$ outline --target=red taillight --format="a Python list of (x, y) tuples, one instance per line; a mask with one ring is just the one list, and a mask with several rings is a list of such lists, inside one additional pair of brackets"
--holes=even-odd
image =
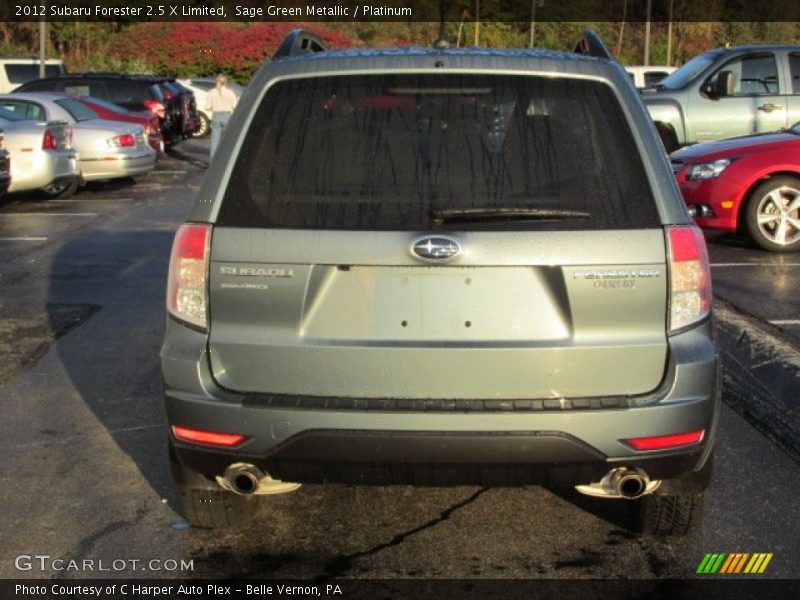
[(626, 439), (625, 442), (637, 451), (645, 451), (669, 449), (699, 443), (704, 437), (705, 430), (697, 430), (689, 432), (658, 436), (652, 436)]
[(136, 137), (132, 134), (123, 134), (108, 140), (108, 144), (113, 147), (132, 147), (136, 146)]
[(180, 440), (217, 446), (226, 447), (233, 447), (242, 443), (247, 437), (239, 434), (230, 434), (191, 429), (172, 425), (172, 431), (176, 438)]
[(170, 261), (167, 291), (167, 309), (170, 314), (181, 320), (205, 330), (207, 326), (207, 277), (211, 226), (202, 224), (187, 224), (179, 227), (174, 240)]
[(57, 146), (54, 135), (50, 129), (45, 129), (42, 145), (42, 150), (56, 150)]
[(153, 100), (148, 100), (144, 102), (145, 107), (160, 119), (164, 119), (166, 115), (166, 110), (165, 106), (161, 102)]
[(701, 232), (696, 226), (676, 226), (667, 228), (668, 241), (670, 280), (670, 296), (669, 331), (673, 332), (704, 319), (710, 312), (712, 294), (709, 264), (705, 241)]

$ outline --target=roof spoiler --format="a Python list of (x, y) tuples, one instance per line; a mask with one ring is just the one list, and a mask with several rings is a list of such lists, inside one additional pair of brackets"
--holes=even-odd
[(598, 58), (613, 60), (613, 57), (597, 33), (592, 30), (588, 29), (583, 32), (582, 37), (576, 43), (572, 52), (583, 55)]
[(272, 60), (285, 58), (298, 55), (321, 52), (325, 52), (327, 48), (322, 40), (312, 33), (306, 30), (300, 29), (292, 29), (285, 37), (273, 55)]

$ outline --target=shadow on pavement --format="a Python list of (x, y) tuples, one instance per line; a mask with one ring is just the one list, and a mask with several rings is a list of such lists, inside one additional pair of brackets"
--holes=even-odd
[[(48, 306), (71, 305), (87, 305), (100, 310), (80, 327), (60, 340), (56, 347), (59, 358), (75, 390), (122, 451), (127, 454), (154, 490), (163, 498), (170, 493), (166, 447), (166, 421), (163, 406), (159, 365), (159, 351), (164, 325), (164, 301), (167, 264), (173, 235), (171, 231), (139, 231), (111, 232), (94, 230), (77, 236), (66, 243), (54, 257), (50, 271)], [(51, 331), (63, 330), (63, 311), (48, 310)]]

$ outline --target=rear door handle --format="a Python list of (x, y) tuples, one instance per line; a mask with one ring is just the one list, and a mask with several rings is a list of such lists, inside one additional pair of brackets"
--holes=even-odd
[(781, 110), (783, 108), (782, 105), (778, 105), (770, 103), (765, 103), (758, 107), (758, 110), (769, 113), (777, 110)]

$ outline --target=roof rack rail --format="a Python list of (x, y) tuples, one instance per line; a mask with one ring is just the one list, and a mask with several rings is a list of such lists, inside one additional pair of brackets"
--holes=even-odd
[(300, 29), (294, 29), (287, 34), (273, 55), (273, 60), (304, 54), (321, 52), (325, 52), (327, 48), (324, 43), (314, 34), (306, 30)]
[(613, 60), (613, 57), (597, 33), (593, 30), (587, 28), (583, 33), (581, 38), (575, 44), (573, 51), (578, 54), (604, 59)]

